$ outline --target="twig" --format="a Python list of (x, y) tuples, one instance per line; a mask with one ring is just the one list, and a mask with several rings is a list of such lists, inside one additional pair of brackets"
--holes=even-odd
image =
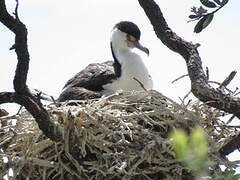
[(37, 95), (37, 99), (38, 105), (39, 103), (42, 107), (41, 99), (41, 96), (42, 92), (39, 92)]
[[(236, 96), (240, 94), (239, 88), (237, 87), (233, 93), (235, 97)], [(238, 92), (237, 93), (237, 91), (238, 91)]]
[(55, 106), (58, 107), (60, 106), (59, 103), (57, 103), (53, 96), (50, 96)]
[(15, 114), (18, 115), (19, 115), (23, 107), (22, 105), (21, 105), (17, 113)]
[(12, 47), (9, 48), (9, 50), (12, 50), (16, 48), (14, 43), (12, 46)]
[(237, 87), (236, 88), (233, 92), (234, 96), (236, 96), (240, 93), (238, 92), (236, 92), (240, 89)]
[[(184, 96), (183, 101), (184, 102), (187, 97), (191, 94), (191, 91), (190, 91)], [(186, 108), (192, 100), (190, 99), (186, 105)]]
[(147, 92), (147, 90), (144, 86), (142, 82), (140, 82), (137, 78), (133, 77), (134, 80), (137, 81), (144, 90), (145, 91)]
[(14, 14), (17, 21), (20, 21), (18, 15), (18, 10), (19, 2), (20, 1), (16, 0), (16, 4), (15, 11), (13, 14)]
[[(214, 81), (208, 81), (208, 83), (211, 83), (216, 84), (220, 86), (221, 84), (221, 83)], [(229, 89), (225, 87), (224, 88), (231, 94), (235, 93)]]
[(235, 116), (236, 115), (232, 115), (228, 121), (225, 123), (227, 124), (231, 123)]
[(232, 71), (228, 77), (223, 81), (219, 87), (221, 89), (222, 89), (228, 85), (233, 79), (235, 76), (237, 72), (236, 71)]
[(179, 80), (189, 75), (187, 74), (185, 75), (183, 75), (172, 81), (171, 83), (174, 83)]
[(209, 69), (210, 68), (206, 67), (206, 75), (208, 81), (209, 79)]

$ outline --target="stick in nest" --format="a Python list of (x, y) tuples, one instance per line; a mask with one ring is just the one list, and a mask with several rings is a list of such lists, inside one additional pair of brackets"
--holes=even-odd
[(137, 81), (144, 90), (145, 91), (147, 92), (147, 90), (144, 86), (142, 82), (140, 82), (137, 78), (133, 77), (134, 80)]

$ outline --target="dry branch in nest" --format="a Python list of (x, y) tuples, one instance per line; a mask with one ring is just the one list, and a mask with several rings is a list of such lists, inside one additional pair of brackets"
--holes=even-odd
[[(0, 147), (3, 151), (1, 155), (7, 156), (9, 162), (0, 161), (1, 173), (0, 179), (8, 172), (9, 168), (13, 168), (15, 175), (20, 179), (134, 179), (160, 179), (165, 177), (176, 179), (186, 179), (192, 176), (190, 171), (176, 160), (175, 156), (168, 137), (169, 133), (176, 128), (183, 128), (188, 134), (197, 125), (204, 127), (210, 138), (209, 157), (213, 161), (214, 173), (220, 172), (217, 165), (230, 163), (225, 159), (223, 160), (218, 155), (217, 151), (221, 146), (221, 139), (234, 133), (234, 128), (227, 128), (219, 118), (223, 115), (221, 111), (209, 107), (203, 104), (200, 105), (198, 101), (188, 105), (188, 108), (183, 104), (180, 105), (156, 91), (149, 92), (120, 92), (111, 96), (101, 98), (97, 100), (81, 101), (70, 101), (66, 102), (59, 107), (52, 105), (47, 106), (48, 111), (55, 123), (63, 127), (64, 131), (64, 141), (56, 143), (47, 138), (39, 129), (37, 124), (29, 113), (25, 111), (18, 115), (1, 117), (1, 122)], [(16, 124), (11, 123), (16, 118)]]

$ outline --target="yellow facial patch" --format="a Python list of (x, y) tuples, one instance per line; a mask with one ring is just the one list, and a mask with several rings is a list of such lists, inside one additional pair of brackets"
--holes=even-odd
[(136, 41), (136, 38), (134, 36), (130, 35), (129, 37), (130, 41)]

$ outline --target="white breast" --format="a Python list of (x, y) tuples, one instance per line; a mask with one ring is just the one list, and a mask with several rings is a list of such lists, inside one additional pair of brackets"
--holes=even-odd
[(141, 84), (135, 80), (133, 79), (135, 78), (142, 83), (145, 89), (150, 90), (153, 88), (153, 82), (150, 75), (149, 75), (148, 71), (141, 58), (139, 55), (131, 51), (125, 51), (120, 53), (116, 52), (115, 52), (117, 57), (120, 61), (121, 58), (121, 70), (122, 68), (121, 76), (117, 79), (115, 79), (112, 83), (108, 83), (102, 87), (107, 91), (104, 93), (113, 93), (117, 91), (118, 90), (131, 91), (135, 90), (136, 91), (140, 91), (144, 90), (141, 86)]

